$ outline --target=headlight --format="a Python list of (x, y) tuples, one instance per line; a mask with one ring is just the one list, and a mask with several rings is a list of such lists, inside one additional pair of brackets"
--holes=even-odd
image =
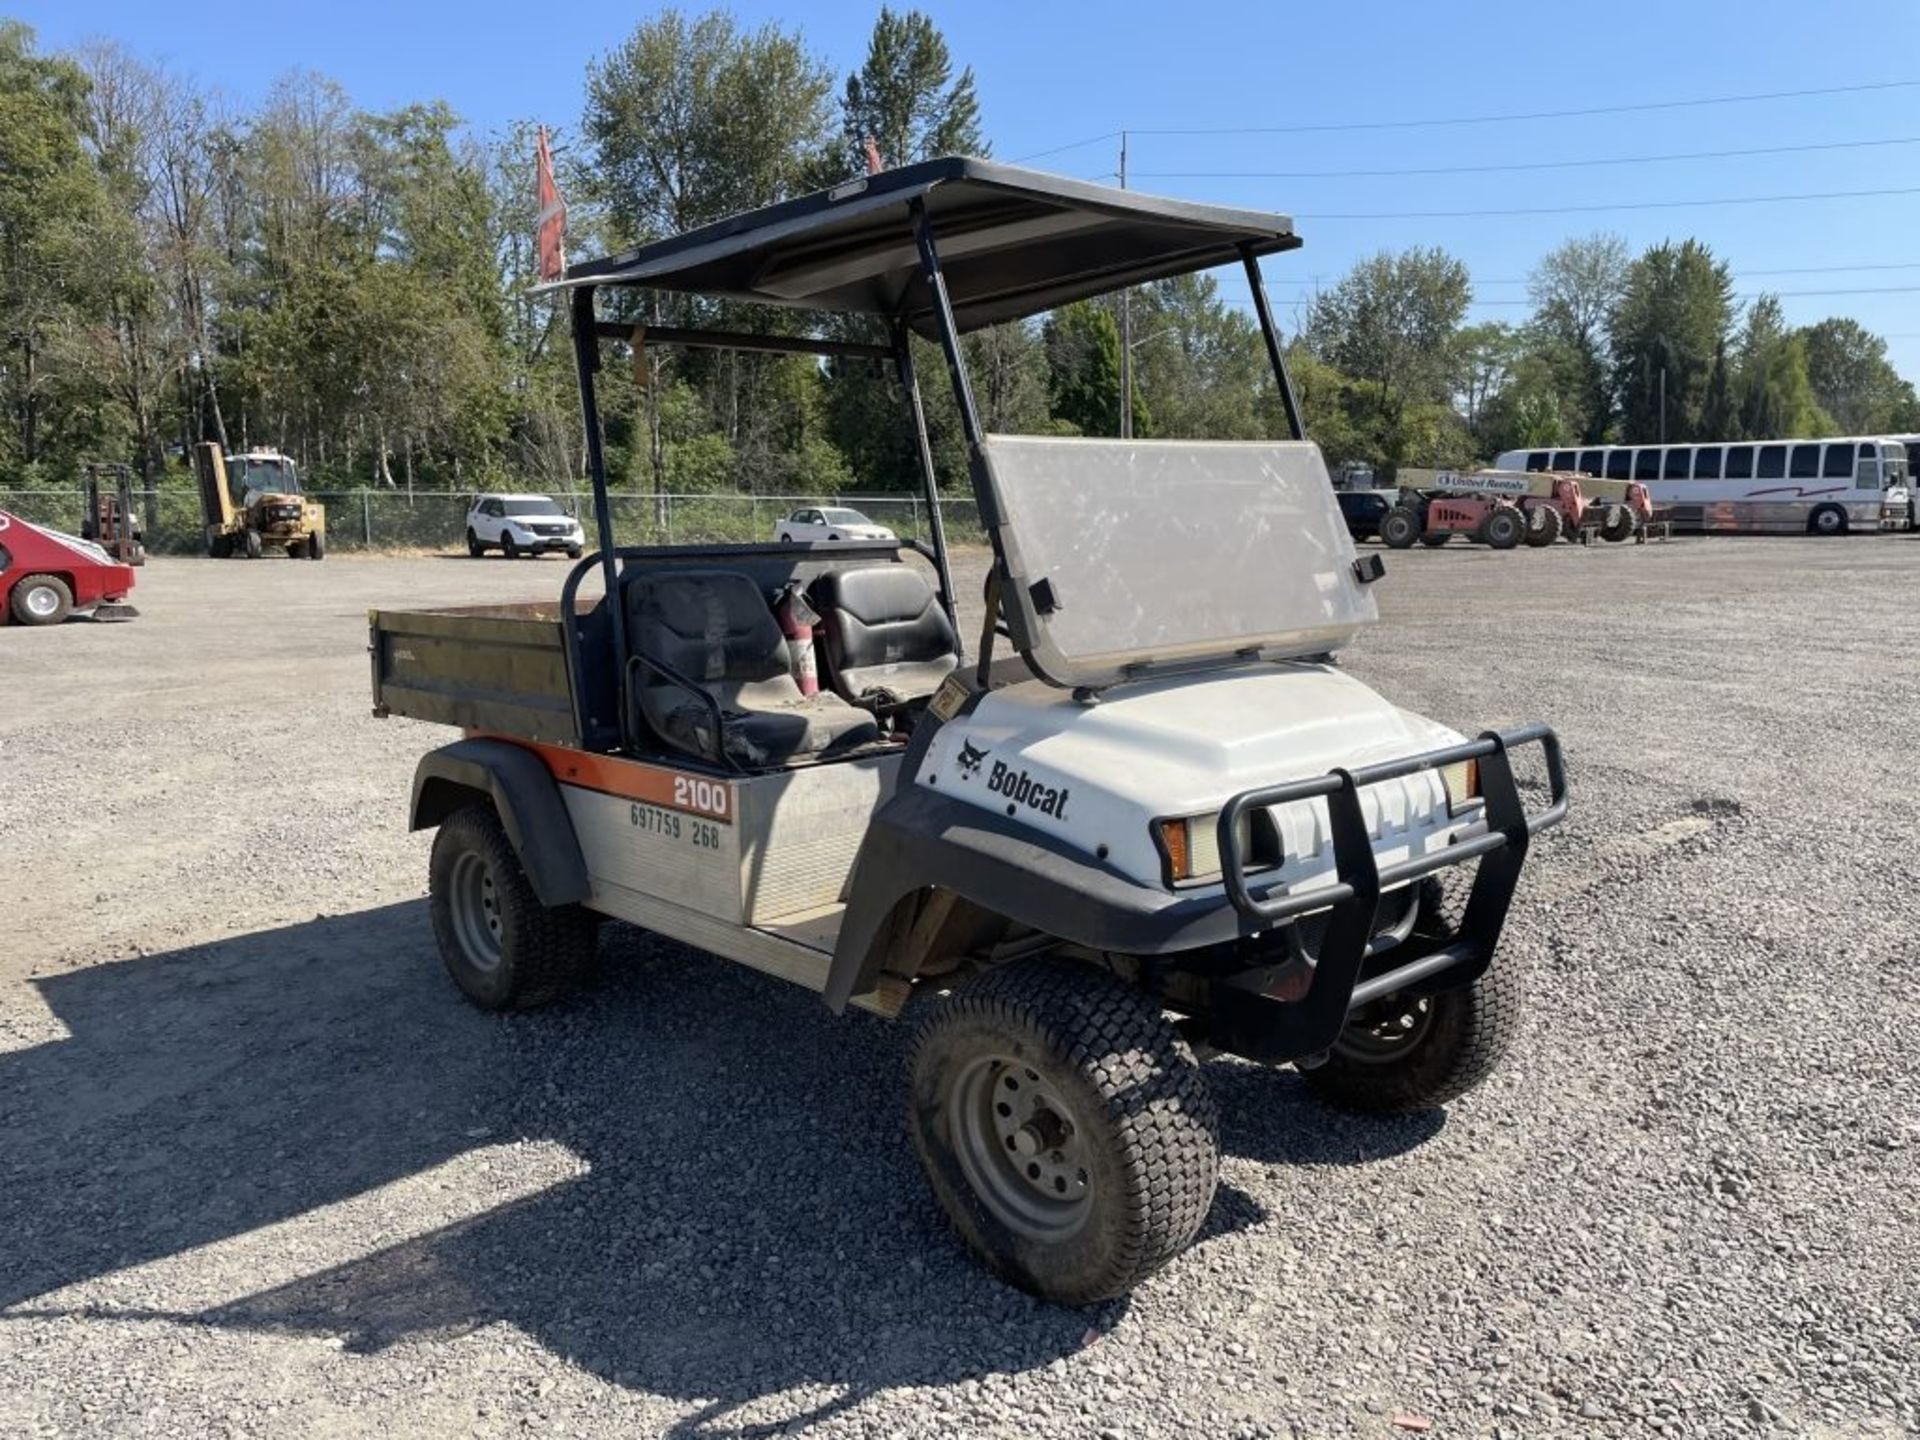
[(1470, 758), (1442, 767), (1440, 774), (1445, 788), (1450, 816), (1456, 816), (1470, 807), (1480, 803), (1480, 786), (1477, 760)]
[[(1219, 843), (1219, 811), (1209, 814), (1156, 821), (1154, 828), (1170, 885), (1220, 879), (1224, 869)], [(1246, 870), (1260, 870), (1279, 864), (1281, 857), (1278, 835), (1270, 817), (1263, 811), (1242, 811), (1235, 824), (1236, 847)]]

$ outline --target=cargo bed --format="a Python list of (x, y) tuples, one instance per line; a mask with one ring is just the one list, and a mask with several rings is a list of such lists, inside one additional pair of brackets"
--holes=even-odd
[[(515, 604), (368, 612), (374, 714), (397, 716), (574, 747), (601, 748), (607, 733), (617, 734), (617, 720), (604, 696), (611, 688), (590, 675), (586, 685), (575, 685), (573, 672), (583, 647), (570, 645), (565, 607), (556, 601)], [(577, 635), (592, 631), (603, 622), (598, 598), (574, 603), (573, 627)], [(577, 694), (602, 704), (576, 704)]]

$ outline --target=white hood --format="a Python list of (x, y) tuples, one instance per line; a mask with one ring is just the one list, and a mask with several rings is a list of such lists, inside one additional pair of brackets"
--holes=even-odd
[[(1161, 862), (1149, 828), (1156, 818), (1213, 814), (1236, 793), (1441, 748), (1463, 739), (1457, 732), (1386, 702), (1362, 683), (1332, 666), (1296, 663), (1249, 666), (1204, 678), (1186, 677), (1121, 687), (1095, 705), (1080, 704), (1066, 692), (1034, 681), (993, 692), (937, 733), (920, 776), (924, 785), (1004, 815), (1011, 803), (1024, 822), (1059, 836), (1088, 854), (1106, 846), (1108, 861), (1142, 883), (1161, 883)], [(1430, 771), (1366, 789), (1361, 800), (1383, 864), (1449, 840), (1453, 830), (1440, 777)], [(1331, 871), (1325, 800), (1286, 805), (1274, 814), (1287, 860), (1280, 877), (1295, 885)], [(1051, 807), (1028, 798), (1049, 792), (1062, 796)]]

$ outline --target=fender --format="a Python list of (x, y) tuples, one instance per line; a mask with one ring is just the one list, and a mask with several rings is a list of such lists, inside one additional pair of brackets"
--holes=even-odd
[(541, 905), (554, 908), (587, 900), (592, 890), (586, 864), (566, 806), (546, 765), (527, 749), (502, 740), (466, 739), (447, 745), (423, 755), (416, 769), (411, 795), (409, 829), (413, 831), (435, 827), (477, 795), (490, 799)]
[(907, 782), (874, 813), (847, 881), (847, 905), (823, 998), (837, 1014), (856, 996), (873, 990), (884, 967), (888, 919), (899, 901), (927, 887), (950, 891), (1006, 919), (1089, 948), (1137, 954), (1165, 954), (1223, 942), (1262, 928), (1239, 913), (1219, 889), (1196, 895), (1145, 888), (1111, 867), (995, 813)]

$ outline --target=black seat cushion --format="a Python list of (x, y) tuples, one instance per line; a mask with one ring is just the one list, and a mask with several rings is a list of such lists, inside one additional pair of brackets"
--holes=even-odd
[[(636, 653), (664, 663), (714, 699), (720, 708), (725, 756), (746, 767), (780, 764), (797, 757), (840, 753), (879, 738), (873, 718), (827, 693), (804, 697), (790, 673), (786, 642), (759, 586), (743, 573), (721, 570), (672, 570), (638, 576), (627, 585), (632, 645)], [(683, 686), (648, 668), (638, 667), (635, 682), (637, 707), (649, 727), (670, 745), (706, 759), (716, 758), (713, 709)]]
[(822, 617), (824, 652), (829, 683), (847, 701), (870, 704), (904, 701), (929, 696), (958, 663), (955, 634), (932, 589), (920, 573), (904, 564), (885, 564), (830, 573), (817, 580), (812, 594)]

